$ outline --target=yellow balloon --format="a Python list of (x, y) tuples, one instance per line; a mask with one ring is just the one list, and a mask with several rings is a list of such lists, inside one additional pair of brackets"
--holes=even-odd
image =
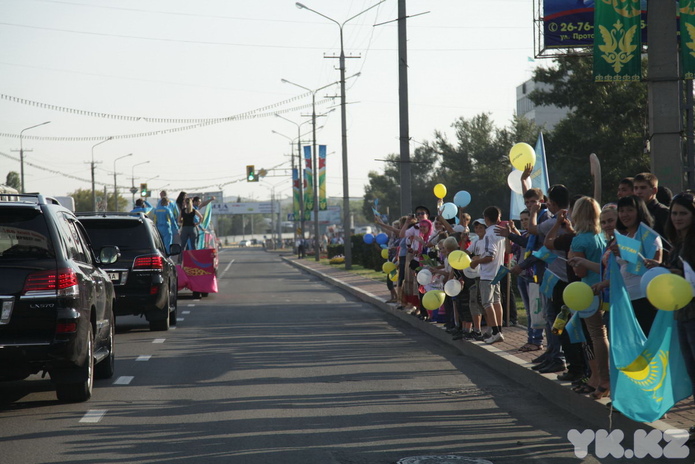
[(459, 250), (455, 250), (448, 254), (448, 261), (451, 267), (458, 270), (462, 270), (470, 267), (471, 259), (469, 255), (463, 251)]
[(391, 281), (396, 282), (398, 281), (399, 277), (399, 275), (398, 270), (394, 270), (389, 273), (389, 277)]
[(674, 311), (684, 307), (693, 299), (693, 289), (689, 282), (681, 276), (669, 273), (656, 276), (652, 280), (647, 286), (646, 295), (650, 303), (656, 308), (667, 311)]
[(424, 308), (428, 310), (433, 310), (437, 309), (444, 304), (446, 293), (440, 290), (430, 290), (423, 295), (422, 302)]
[(393, 262), (387, 261), (382, 266), (382, 271), (387, 274), (397, 269), (397, 265)]
[(509, 156), (511, 164), (519, 171), (523, 171), (527, 164), (535, 165), (536, 157), (535, 150), (528, 143), (516, 143), (510, 151)]
[(563, 290), (563, 299), (566, 306), (575, 311), (582, 311), (588, 309), (592, 304), (594, 297), (593, 291), (589, 285), (583, 282), (572, 282)]
[(388, 259), (388, 249), (385, 249), (385, 248), (381, 250), (381, 257), (384, 259)]
[(446, 196), (447, 190), (446, 186), (440, 183), (435, 185), (433, 190), (436, 197), (440, 199), (444, 198)]

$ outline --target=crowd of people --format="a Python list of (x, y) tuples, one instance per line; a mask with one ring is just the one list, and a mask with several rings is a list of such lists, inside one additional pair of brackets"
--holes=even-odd
[[(504, 326), (517, 323), (515, 297), (508, 298), (507, 279), (501, 269), (513, 275), (519, 295), (527, 314), (527, 340), (518, 350), (539, 352), (532, 369), (542, 373), (556, 373), (559, 380), (572, 382), (574, 391), (599, 399), (610, 395), (609, 349), (610, 343), (610, 263), (615, 260), (630, 298), (636, 319), (644, 335), (648, 336), (657, 311), (647, 298), (640, 278), (647, 270), (658, 267), (685, 277), (695, 269), (695, 201), (693, 192), (686, 191), (673, 196), (668, 189), (660, 188), (655, 174), (641, 173), (622, 180), (617, 187), (616, 201), (601, 205), (592, 197), (572, 194), (563, 184), (552, 185), (545, 195), (540, 189), (524, 187), (523, 196), (526, 209), (520, 213), (520, 221), (503, 220), (500, 208), (493, 206), (485, 208), (480, 218), (475, 220), (461, 207), (456, 218), (446, 219), (440, 214), (433, 217), (427, 207), (419, 206), (409, 214), (390, 224), (375, 216), (376, 225), (390, 235), (389, 259), (398, 265), (398, 279), (391, 291), (391, 296), (397, 307), (427, 321), (434, 312), (425, 310), (422, 300), (428, 290), (445, 288), (447, 281), (456, 280), (460, 283), (460, 292), (447, 295), (441, 308), (447, 332), (456, 340), (473, 340), (493, 345), (504, 340)], [(695, 392), (695, 299), (675, 313), (679, 341), (689, 378)], [(596, 304), (584, 311), (570, 311), (563, 299), (565, 289), (571, 282), (585, 282), (594, 292)], [(643, 252), (637, 265), (622, 255), (616, 241), (616, 234), (640, 240)], [(470, 256), (470, 266), (461, 270), (452, 267), (448, 260), (449, 254), (460, 249)], [(563, 326), (572, 317), (583, 333), (585, 341), (573, 340)], [(426, 281), (418, 276), (424, 270), (430, 271), (427, 275)], [(523, 179), (531, 173), (528, 166)]]
[(139, 212), (151, 216), (160, 234), (168, 253), (172, 243), (180, 244), (183, 250), (195, 250), (197, 246), (200, 223), (204, 218), (199, 210), (216, 199), (214, 196), (204, 200), (198, 196), (188, 197), (186, 192), (181, 191), (175, 201), (170, 200), (166, 191), (162, 190), (160, 194), (160, 198), (154, 207), (145, 199), (137, 199), (131, 212)]

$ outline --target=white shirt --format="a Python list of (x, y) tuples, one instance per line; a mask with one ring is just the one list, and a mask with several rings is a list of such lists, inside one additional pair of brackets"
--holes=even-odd
[(487, 228), (484, 237), (476, 243), (476, 248), (482, 245), (482, 252), (480, 256), (485, 257), (493, 257), (491, 262), (478, 265), (481, 280), (493, 280), (497, 274), (500, 267), (504, 264), (505, 244), (504, 242), (505, 238), (496, 234), (495, 229), (496, 223)]

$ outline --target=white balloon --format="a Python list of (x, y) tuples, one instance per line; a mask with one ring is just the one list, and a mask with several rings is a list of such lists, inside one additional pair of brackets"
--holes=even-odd
[(462, 270), (465, 276), (469, 278), (474, 279), (478, 277), (479, 277), (479, 271), (478, 267), (474, 268), (471, 268), (470, 266)]
[(448, 296), (453, 297), (457, 295), (461, 292), (462, 288), (462, 284), (457, 280), (448, 280), (444, 286), (444, 291)]
[(418, 272), (417, 277), (417, 282), (421, 285), (426, 285), (431, 283), (432, 279), (432, 274), (429, 270), (425, 269), (423, 269)]
[(522, 184), (521, 177), (523, 174), (523, 172), (518, 170), (512, 170), (508, 176), (507, 181), (508, 185), (513, 192), (521, 194), (522, 192)]

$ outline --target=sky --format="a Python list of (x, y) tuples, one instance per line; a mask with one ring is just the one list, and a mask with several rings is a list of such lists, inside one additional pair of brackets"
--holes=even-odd
[[(91, 187), (90, 163), (94, 157), (96, 190), (113, 189), (115, 171), (119, 192), (145, 181), (153, 192), (165, 188), (173, 198), (180, 192), (223, 191), (225, 196), (261, 201), (291, 196), (291, 139), (310, 131), (311, 94), (283, 79), (312, 90), (329, 86), (316, 93), (318, 119), (317, 143), (327, 145), (327, 193), (330, 198), (343, 196), (341, 134), (339, 100), (339, 78), (339, 29), (338, 25), (306, 9), (296, 8), (294, 0), (98, 0), (0, 0), (0, 183), (10, 171), (20, 172), (20, 131), (47, 121), (51, 122), (23, 132), (25, 191), (60, 196)], [(516, 107), (516, 87), (531, 77), (533, 67), (533, 0), (408, 0), (408, 64), (411, 153), (422, 143), (433, 140), (436, 129), (455, 141), (451, 125), (458, 119), (489, 112), (498, 127), (508, 126)], [(397, 0), (388, 0), (349, 21), (344, 27), (346, 66), (346, 80), (349, 197), (362, 197), (370, 171), (383, 172), (385, 156), (399, 152), (398, 57), (397, 22)], [(376, 4), (379, 0), (303, 0), (304, 5), (341, 23)], [(246, 164), (269, 172), (258, 184), (245, 182)], [(274, 116), (276, 112), (293, 122)]]

